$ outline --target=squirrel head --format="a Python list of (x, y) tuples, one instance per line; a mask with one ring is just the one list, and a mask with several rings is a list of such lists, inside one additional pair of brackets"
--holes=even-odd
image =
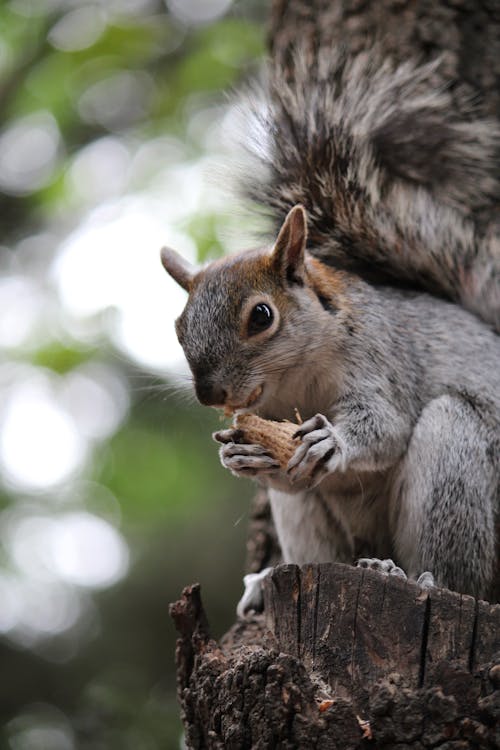
[(297, 204), (288, 214), (272, 247), (250, 250), (217, 260), (200, 269), (187, 263), (175, 251), (165, 248), (161, 252), (162, 263), (167, 271), (189, 294), (185, 309), (176, 322), (176, 331), (193, 375), (196, 394), (201, 403), (231, 410), (257, 410), (271, 398), (275, 398), (288, 374), (302, 367), (324, 341), (320, 331), (326, 324), (324, 317), (331, 318), (332, 300), (330, 307), (331, 285), (325, 290), (325, 274), (334, 273), (306, 253), (307, 231), (307, 217), (305, 209)]

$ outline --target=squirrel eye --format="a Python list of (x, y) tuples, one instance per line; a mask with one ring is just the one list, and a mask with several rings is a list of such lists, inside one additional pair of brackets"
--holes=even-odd
[(265, 330), (270, 327), (273, 321), (274, 317), (272, 310), (266, 303), (259, 303), (252, 308), (248, 321), (248, 335), (251, 336), (255, 335)]

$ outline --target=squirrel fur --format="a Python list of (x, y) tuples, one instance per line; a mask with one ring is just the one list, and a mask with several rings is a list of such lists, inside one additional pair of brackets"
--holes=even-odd
[(353, 58), (320, 50), (312, 62), (303, 51), (295, 52), (293, 76), (279, 69), (252, 105), (261, 167), (248, 171), (243, 190), (270, 211), (280, 232), (274, 244), (214, 261), (204, 268), (191, 267), (172, 250), (161, 251), (164, 267), (190, 295), (176, 326), (200, 402), (275, 419), (293, 419), (297, 409), (304, 421), (297, 432), (302, 441), (284, 472), (264, 447), (244, 443), (241, 432), (233, 428), (216, 433), (223, 465), (239, 476), (252, 476), (267, 487), (284, 562), (349, 562), (366, 555), (366, 564), (418, 578), (429, 570), (438, 585), (476, 596), (495, 598), (500, 490), (500, 341), (499, 238), (480, 232), (470, 214), (471, 209), (492, 205), (499, 195), (499, 124), (471, 117), (463, 122), (450, 114), (448, 93), (432, 86), (433, 65), (392, 67), (388, 61), (369, 62), (366, 54)]

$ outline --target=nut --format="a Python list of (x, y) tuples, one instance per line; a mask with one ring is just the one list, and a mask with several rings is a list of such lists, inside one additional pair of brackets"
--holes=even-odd
[(233, 425), (243, 432), (245, 440), (252, 444), (259, 444), (266, 448), (279, 463), (282, 469), (286, 469), (288, 463), (300, 442), (299, 438), (293, 438), (294, 434), (300, 426), (288, 421), (278, 421), (266, 420), (252, 414), (237, 414)]

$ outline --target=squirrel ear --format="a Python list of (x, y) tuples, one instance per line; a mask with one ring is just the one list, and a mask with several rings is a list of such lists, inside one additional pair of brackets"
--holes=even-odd
[(171, 277), (184, 289), (189, 292), (191, 290), (193, 281), (196, 274), (196, 268), (182, 257), (175, 251), (169, 248), (163, 247), (160, 254), (162, 264)]
[(305, 208), (301, 205), (297, 203), (289, 212), (281, 228), (276, 242), (274, 248), (272, 256), (279, 271), (284, 276), (290, 281), (301, 279), (304, 265), (304, 256), (307, 239), (307, 216)]

